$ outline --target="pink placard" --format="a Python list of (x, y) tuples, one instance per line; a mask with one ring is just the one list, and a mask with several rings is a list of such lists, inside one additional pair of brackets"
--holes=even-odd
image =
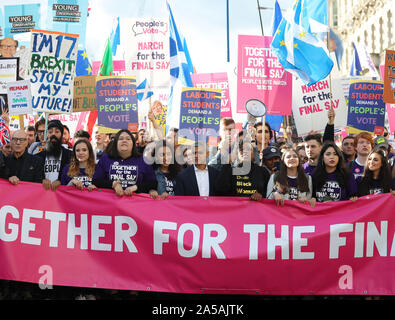
[(80, 191), (73, 187), (60, 186), (56, 192), (44, 190), (41, 184), (22, 182), (16, 187), (5, 180), (0, 180), (0, 247), (2, 259), (0, 265), (0, 279), (4, 279), (40, 283), (42, 275), (40, 271), (44, 266), (51, 271), (53, 278), (46, 278), (46, 284), (131, 290), (191, 293), (276, 294), (297, 295), (395, 295), (395, 280), (393, 273), (395, 266), (395, 218), (393, 212), (395, 197), (388, 194), (359, 198), (356, 202), (346, 201), (319, 203), (313, 208), (298, 201), (285, 201), (285, 206), (277, 206), (273, 200), (252, 201), (247, 198), (215, 197), (171, 197), (165, 200), (153, 200), (146, 194), (118, 197), (113, 190)]
[(199, 88), (216, 89), (220, 89), (222, 93), (221, 102), (221, 117), (232, 117), (231, 100), (230, 101), (229, 86), (228, 77), (226, 71), (221, 73), (215, 73), (195, 74), (191, 74), (191, 76), (194, 87)]
[(292, 75), (284, 70), (278, 60), (272, 53), (270, 46), (272, 40), (272, 36), (261, 36), (239, 35), (238, 40), (238, 60), (237, 83), (237, 113), (246, 113), (245, 106), (246, 102), (251, 99), (257, 99), (265, 103), (267, 110), (267, 114), (276, 115), (292, 115)]
[[(119, 76), (126, 75), (125, 66), (125, 60), (113, 60), (113, 75), (115, 76)], [(100, 69), (101, 61), (93, 61), (92, 64), (92, 74), (97, 76)]]

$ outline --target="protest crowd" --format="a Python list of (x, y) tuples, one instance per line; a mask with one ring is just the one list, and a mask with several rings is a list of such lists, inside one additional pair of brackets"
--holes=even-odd
[[(379, 135), (367, 130), (342, 136), (335, 127), (336, 110), (333, 106), (326, 111), (327, 123), (323, 132), (311, 131), (306, 135), (296, 136), (288, 123), (283, 122), (282, 132), (272, 129), (271, 124), (265, 117), (248, 118), (241, 128), (237, 128), (235, 118), (220, 116), (217, 136), (200, 135), (195, 141), (185, 143), (182, 128), (172, 127), (165, 134), (155, 119), (153, 109), (162, 107), (162, 102), (156, 99), (150, 105), (148, 116), (149, 126), (139, 127), (134, 130), (124, 128), (111, 133), (104, 133), (97, 122), (92, 132), (81, 128), (74, 132), (58, 119), (49, 120), (47, 111), (35, 114), (34, 123), (12, 131), (7, 97), (1, 98), (0, 139), (0, 178), (17, 188), (20, 182), (28, 182), (42, 185), (42, 192), (57, 192), (65, 186), (83, 192), (97, 192), (101, 189), (111, 190), (118, 199), (132, 197), (139, 193), (151, 195), (149, 201), (165, 201), (173, 197), (193, 196), (198, 197), (240, 197), (254, 202), (272, 198), (277, 206), (285, 206), (287, 201), (297, 201), (306, 207), (313, 208), (319, 203), (326, 203), (334, 201), (348, 201), (357, 202), (360, 197), (387, 193), (395, 196), (395, 153), (390, 142), (395, 138), (395, 132), (390, 132), (386, 127)], [(37, 284), (0, 280), (0, 299), (70, 299), (85, 300), (108, 299), (132, 299), (142, 293), (135, 291), (127, 291), (55, 286), (54, 290), (40, 290)], [(9, 37), (0, 40), (0, 53), (2, 58), (13, 57), (17, 50), (18, 42)]]

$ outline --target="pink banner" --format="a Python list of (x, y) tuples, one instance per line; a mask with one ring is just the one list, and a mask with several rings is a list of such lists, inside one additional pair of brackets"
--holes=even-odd
[(272, 40), (272, 36), (261, 36), (239, 35), (238, 40), (237, 102), (237, 113), (246, 113), (245, 104), (249, 99), (257, 99), (265, 103), (267, 110), (267, 114), (276, 115), (292, 115), (292, 75), (284, 70), (278, 60), (272, 53), (270, 46)]
[[(125, 60), (114, 60), (113, 63), (113, 75), (116, 76), (121, 76), (126, 75), (126, 73)], [(101, 61), (93, 61), (92, 66), (92, 74), (97, 76), (100, 69)]]
[(258, 202), (237, 198), (175, 197), (164, 200), (152, 200), (145, 194), (119, 198), (110, 190), (88, 192), (62, 186), (55, 192), (45, 191), (41, 185), (21, 182), (17, 187), (1, 179), (0, 220), (0, 249), (2, 260), (0, 267), (0, 278), (4, 279), (60, 285), (166, 292), (201, 293), (315, 295), (342, 294), (395, 295), (395, 279), (392, 274), (395, 267), (394, 215), (395, 197), (389, 194), (361, 198), (355, 202), (349, 201), (320, 204), (313, 208), (295, 201), (286, 201), (285, 207), (277, 207), (271, 199)]
[(221, 112), (220, 117), (232, 117), (231, 101), (230, 98), (228, 77), (226, 72), (221, 73), (217, 73), (195, 74), (191, 74), (192, 81), (194, 87), (198, 88), (211, 89), (220, 89), (222, 94), (221, 101)]

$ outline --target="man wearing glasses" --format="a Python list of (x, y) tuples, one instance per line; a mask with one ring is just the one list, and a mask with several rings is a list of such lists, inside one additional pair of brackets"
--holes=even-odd
[(41, 119), (35, 123), (36, 141), (31, 144), (28, 150), (29, 154), (35, 155), (44, 150), (45, 146), (45, 142), (44, 138), (45, 134), (45, 119)]
[(11, 184), (16, 185), (21, 181), (41, 183), (44, 178), (44, 164), (42, 159), (36, 156), (29, 154), (26, 149), (27, 149), (28, 141), (26, 132), (23, 130), (18, 130), (13, 133), (11, 140), (11, 147), (13, 154), (9, 156), (5, 159), (5, 162), (7, 170), (7, 178)]
[(8, 58), (13, 57), (16, 52), (16, 50), (18, 46), (18, 41), (15, 40), (9, 37), (3, 38), (5, 39), (0, 40), (0, 51), (1, 57)]

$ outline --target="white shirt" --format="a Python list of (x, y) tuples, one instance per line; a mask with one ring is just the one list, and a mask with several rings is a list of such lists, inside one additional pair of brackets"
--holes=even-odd
[(210, 191), (209, 184), (209, 178), (208, 167), (206, 166), (207, 167), (203, 170), (198, 169), (194, 164), (194, 168), (197, 182), (200, 196), (209, 196), (209, 189)]

